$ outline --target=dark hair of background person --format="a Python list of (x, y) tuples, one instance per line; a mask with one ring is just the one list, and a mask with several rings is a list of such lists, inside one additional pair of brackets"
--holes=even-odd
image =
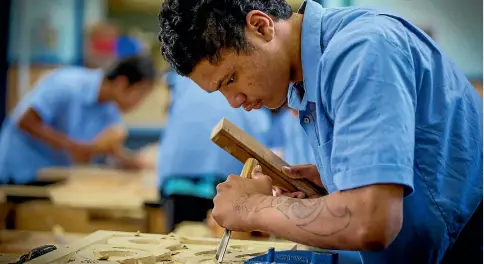
[(165, 0), (162, 5), (158, 17), (160, 30), (158, 36), (161, 46), (161, 54), (178, 73), (185, 76), (191, 73), (193, 69), (200, 61), (208, 59), (210, 63), (215, 64), (220, 60), (220, 51), (225, 50), (232, 50), (240, 54), (250, 52), (252, 47), (246, 38), (245, 33), (246, 15), (253, 10), (259, 10), (270, 16), (276, 22), (280, 19), (289, 19), (292, 14), (291, 6), (284, 0), (205, 0), (201, 1), (189, 0)]
[(130, 85), (146, 80), (154, 80), (158, 77), (154, 62), (150, 57), (137, 55), (138, 56), (134, 56), (123, 58), (118, 60), (106, 71), (105, 76), (107, 80), (113, 80), (120, 76), (126, 77)]

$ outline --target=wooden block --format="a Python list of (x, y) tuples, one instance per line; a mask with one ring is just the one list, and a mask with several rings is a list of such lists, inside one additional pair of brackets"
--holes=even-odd
[(160, 207), (145, 207), (146, 219), (146, 232), (149, 233), (162, 234), (166, 234), (166, 216), (163, 210), (160, 205)]
[(249, 158), (254, 158), (259, 162), (262, 167), (263, 173), (271, 177), (273, 181), (273, 185), (280, 187), (288, 191), (301, 191), (308, 195), (313, 195), (315, 194), (324, 195), (328, 194), (326, 190), (305, 179), (301, 180), (296, 180), (290, 178), (282, 172), (282, 166), (289, 166), (287, 163), (269, 149), (260, 143), (228, 120), (224, 118), (216, 125), (212, 131), (211, 138), (213, 142), (243, 163)]

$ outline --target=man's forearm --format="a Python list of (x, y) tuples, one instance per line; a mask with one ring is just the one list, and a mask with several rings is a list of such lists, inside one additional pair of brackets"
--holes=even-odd
[(40, 140), (55, 149), (60, 150), (69, 150), (73, 148), (76, 143), (70, 139), (67, 135), (57, 131), (47, 125), (41, 123), (38, 125), (28, 125), (20, 126), (21, 129), (32, 136)]
[(29, 108), (24, 114), (21, 118), (18, 123), (19, 128), (27, 133), (32, 136), (52, 147), (58, 150), (65, 149), (70, 149), (75, 147), (75, 142), (69, 138), (66, 134), (60, 132), (52, 128), (43, 122), (39, 115), (34, 110)]
[[(398, 221), (393, 221), (398, 226), (394, 227), (380, 226), (381, 219), (379, 209), (369, 207), (363, 199), (355, 199), (341, 192), (337, 192), (327, 196), (315, 199), (298, 199), (286, 197), (258, 196), (250, 196), (246, 205), (241, 204), (238, 210), (249, 210), (250, 218), (257, 230), (274, 234), (285, 239), (320, 248), (350, 250), (371, 250), (386, 247), (388, 243), (388, 232), (383, 230), (399, 230)], [(395, 236), (390, 233), (390, 243)], [(369, 209), (374, 211), (368, 214)]]
[(268, 232), (280, 237), (293, 241), (316, 247), (331, 249), (356, 249), (359, 247), (357, 239), (352, 240), (351, 237), (355, 238), (356, 231), (358, 232), (353, 213), (347, 206), (330, 206), (328, 203), (328, 197), (324, 197), (315, 199), (299, 199), (282, 196), (278, 197), (265, 196), (252, 199), (251, 210), (252, 218), (259, 231)]

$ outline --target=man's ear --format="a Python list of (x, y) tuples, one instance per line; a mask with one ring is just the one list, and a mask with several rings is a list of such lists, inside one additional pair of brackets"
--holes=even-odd
[(246, 28), (248, 33), (253, 34), (257, 37), (261, 38), (267, 42), (271, 41), (274, 37), (275, 32), (274, 23), (271, 17), (263, 12), (258, 10), (252, 10), (247, 14), (246, 19)]

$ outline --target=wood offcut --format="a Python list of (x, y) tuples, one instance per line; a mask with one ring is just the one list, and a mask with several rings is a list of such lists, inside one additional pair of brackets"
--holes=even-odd
[(324, 195), (328, 194), (324, 188), (320, 187), (305, 179), (290, 179), (282, 170), (282, 166), (289, 166), (285, 161), (234, 124), (224, 118), (214, 127), (211, 134), (211, 138), (213, 142), (236, 158), (244, 164), (248, 158), (254, 158), (259, 161), (262, 168), (263, 173), (269, 176), (273, 181), (273, 185), (280, 187), (288, 191), (301, 191), (308, 195), (316, 195), (314, 194)]

